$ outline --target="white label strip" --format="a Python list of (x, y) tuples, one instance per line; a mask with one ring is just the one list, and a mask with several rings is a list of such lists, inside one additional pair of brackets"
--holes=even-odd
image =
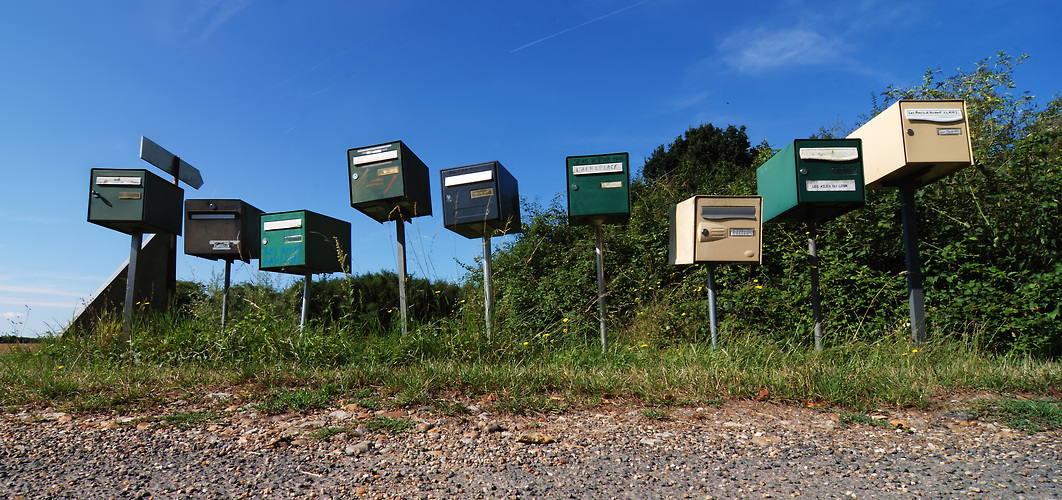
[(799, 156), (801, 160), (844, 161), (851, 161), (859, 158), (858, 149), (853, 147), (840, 147), (836, 148), (801, 148), (799, 151)]
[(447, 187), (485, 181), (492, 180), (493, 178), (493, 170), (484, 170), (470, 173), (452, 176), (446, 178), (444, 184)]
[(391, 160), (398, 158), (398, 150), (390, 150), (381, 152), (352, 157), (351, 161), (354, 166)]
[(852, 192), (856, 191), (856, 182), (853, 178), (849, 180), (808, 180), (806, 183), (806, 190), (809, 192), (820, 192), (843, 191), (847, 191)]
[(614, 162), (612, 163), (593, 164), (583, 165), (573, 165), (572, 168), (573, 175), (582, 175), (606, 173), (623, 173), (623, 162)]
[(302, 227), (302, 221), (301, 217), (296, 219), (291, 219), (268, 221), (263, 222), (263, 229), (266, 231), (298, 228)]
[(937, 128), (937, 135), (962, 135), (962, 129), (960, 128)]
[(926, 121), (944, 123), (962, 121), (963, 117), (961, 109), (955, 108), (948, 109), (940, 108), (927, 108), (923, 109), (904, 109), (905, 116), (908, 120), (917, 121)]
[(116, 185), (137, 186), (141, 186), (142, 180), (140, 177), (96, 177), (96, 185)]
[(608, 182), (600, 182), (600, 189), (604, 189), (623, 188), (623, 181), (610, 181)]

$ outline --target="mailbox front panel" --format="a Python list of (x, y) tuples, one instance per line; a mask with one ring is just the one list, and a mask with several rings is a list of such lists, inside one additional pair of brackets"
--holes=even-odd
[(247, 262), (260, 256), (260, 219), (262, 211), (240, 200), (226, 199), (191, 199), (185, 201), (185, 235), (184, 240), (185, 254), (213, 260), (241, 260)]
[(762, 198), (758, 196), (694, 196), (672, 207), (670, 216), (669, 249), (669, 261), (673, 264), (689, 264), (695, 262), (744, 263), (760, 263), (762, 256), (761, 230), (762, 214)]
[(569, 224), (574, 225), (592, 224), (594, 220), (600, 220), (604, 223), (626, 224), (630, 217), (629, 176), (629, 153), (616, 153), (607, 155), (569, 156), (566, 160), (566, 171), (568, 191), (568, 206)]
[(479, 238), (488, 235), (508, 234), (520, 232), (519, 197), (517, 182), (499, 162), (490, 162), (474, 165), (445, 169), (440, 172), (443, 198), (443, 211), (444, 227), (468, 238)]
[(431, 215), (430, 186), (427, 166), (400, 141), (347, 150), (351, 205), (379, 222), (402, 219), (407, 220), (417, 216)]
[(181, 209), (183, 198), (183, 189), (144, 169), (91, 169), (88, 214), (88, 221), (128, 234), (147, 233), (162, 233), (181, 234), (183, 219)]
[(907, 163), (933, 164), (948, 163), (972, 164), (971, 146), (967, 125), (964, 101), (901, 101), (901, 118)]
[(272, 214), (263, 214), (260, 219), (261, 223), (260, 229), (261, 243), (259, 265), (260, 269), (298, 274), (297, 270), (306, 267), (306, 240), (305, 236), (306, 228), (305, 211), (298, 211)]

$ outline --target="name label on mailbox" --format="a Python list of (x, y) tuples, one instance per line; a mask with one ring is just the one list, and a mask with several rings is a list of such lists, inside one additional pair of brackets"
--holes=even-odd
[(447, 187), (486, 181), (492, 180), (493, 176), (493, 170), (485, 170), (476, 172), (469, 173), (451, 176), (446, 178), (444, 184)]
[(800, 148), (799, 155), (801, 160), (843, 161), (852, 161), (859, 158), (858, 149), (853, 147), (851, 148)]
[(841, 192), (848, 191), (853, 192), (857, 190), (856, 181), (857, 180), (852, 179), (848, 180), (808, 180), (806, 183), (806, 190), (810, 192)]
[(296, 219), (292, 219), (269, 221), (265, 221), (262, 228), (266, 231), (288, 229), (293, 229), (302, 227), (302, 221), (301, 217)]
[(911, 108), (904, 109), (905, 117), (909, 120), (927, 121), (944, 123), (960, 121), (963, 119), (962, 110), (957, 108), (946, 109), (942, 108), (910, 109)]
[(217, 251), (228, 251), (239, 247), (239, 240), (211, 240), (208, 242), (211, 246), (212, 250)]
[(96, 185), (113, 185), (136, 186), (142, 185), (142, 179), (139, 177), (96, 177)]
[(611, 163), (606, 163), (582, 165), (572, 165), (572, 171), (573, 175), (583, 175), (607, 173), (623, 173), (623, 162), (609, 162)]
[(351, 161), (353, 166), (363, 165), (368, 164), (397, 159), (398, 157), (398, 150), (388, 150), (390, 151), (372, 152), (358, 156), (352, 157)]

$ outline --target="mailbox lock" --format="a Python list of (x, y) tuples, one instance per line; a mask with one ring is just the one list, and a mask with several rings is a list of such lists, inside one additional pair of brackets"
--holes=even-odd
[(355, 172), (355, 173), (352, 174), (351, 177), (353, 180), (357, 180), (359, 178), (359, 174)]
[(915, 134), (914, 130), (909, 128), (908, 130), (907, 128), (907, 135), (911, 136), (915, 135)]
[(262, 245), (266, 245), (268, 244), (268, 240), (265, 238), (263, 238), (262, 241)]
[(798, 171), (803, 175), (808, 175), (808, 169), (806, 168), (802, 168)]
[(216, 204), (212, 203), (210, 203), (209, 206), (210, 209), (216, 211), (217, 209), (218, 208)]
[(580, 187), (576, 184), (572, 184), (571, 187), (572, 191), (577, 191), (579, 188)]

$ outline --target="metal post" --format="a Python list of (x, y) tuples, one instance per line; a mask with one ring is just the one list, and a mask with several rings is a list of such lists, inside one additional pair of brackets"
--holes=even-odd
[(491, 238), (489, 233), (483, 235), (483, 262), (484, 284), (485, 311), (486, 331), (488, 339), (491, 338), (493, 326), (493, 305), (491, 275), (491, 247), (490, 242)]
[(811, 278), (811, 296), (813, 312), (814, 330), (814, 342), (816, 351), (822, 351), (822, 321), (821, 300), (819, 286), (820, 281), (819, 276), (819, 264), (816, 241), (817, 233), (817, 227), (815, 221), (809, 221), (808, 226), (808, 241), (809, 263)]
[(717, 350), (717, 319), (716, 298), (713, 265), (709, 262), (707, 265), (707, 285), (709, 301), (709, 312), (711, 339), (711, 345), (713, 350)]
[(406, 283), (407, 279), (405, 241), (405, 223), (400, 217), (396, 222), (397, 257), (399, 280), (399, 304), (401, 324), (401, 334), (403, 338), (407, 336), (408, 332), (407, 300)]
[(906, 261), (911, 330), (911, 337), (914, 342), (920, 342), (926, 339), (926, 322), (917, 230), (917, 214), (914, 200), (915, 186), (909, 183), (900, 187), (901, 203), (902, 232)]
[(133, 314), (135, 290), (136, 286), (136, 269), (139, 258), (139, 254), (142, 244), (142, 233), (135, 233), (131, 235), (130, 259), (127, 268), (127, 282), (125, 302), (123, 313), (123, 333), (121, 339), (123, 343), (128, 345), (131, 341), (131, 325)]
[(606, 320), (605, 315), (606, 311), (605, 298), (605, 289), (603, 257), (602, 225), (603, 221), (599, 219), (593, 221), (596, 232), (596, 246), (595, 250), (597, 265), (598, 295), (599, 325), (600, 323), (600, 340), (602, 352), (605, 352), (607, 342), (606, 331)]
[(224, 334), (228, 311), (227, 300), (230, 287), (230, 279), (232, 259), (225, 259), (225, 270), (223, 294), (222, 298), (221, 321), (221, 330)]
[(304, 278), (302, 305), (300, 323), (299, 327), (300, 335), (304, 328), (308, 313), (308, 299), (309, 285), (313, 274), (307, 273)]

